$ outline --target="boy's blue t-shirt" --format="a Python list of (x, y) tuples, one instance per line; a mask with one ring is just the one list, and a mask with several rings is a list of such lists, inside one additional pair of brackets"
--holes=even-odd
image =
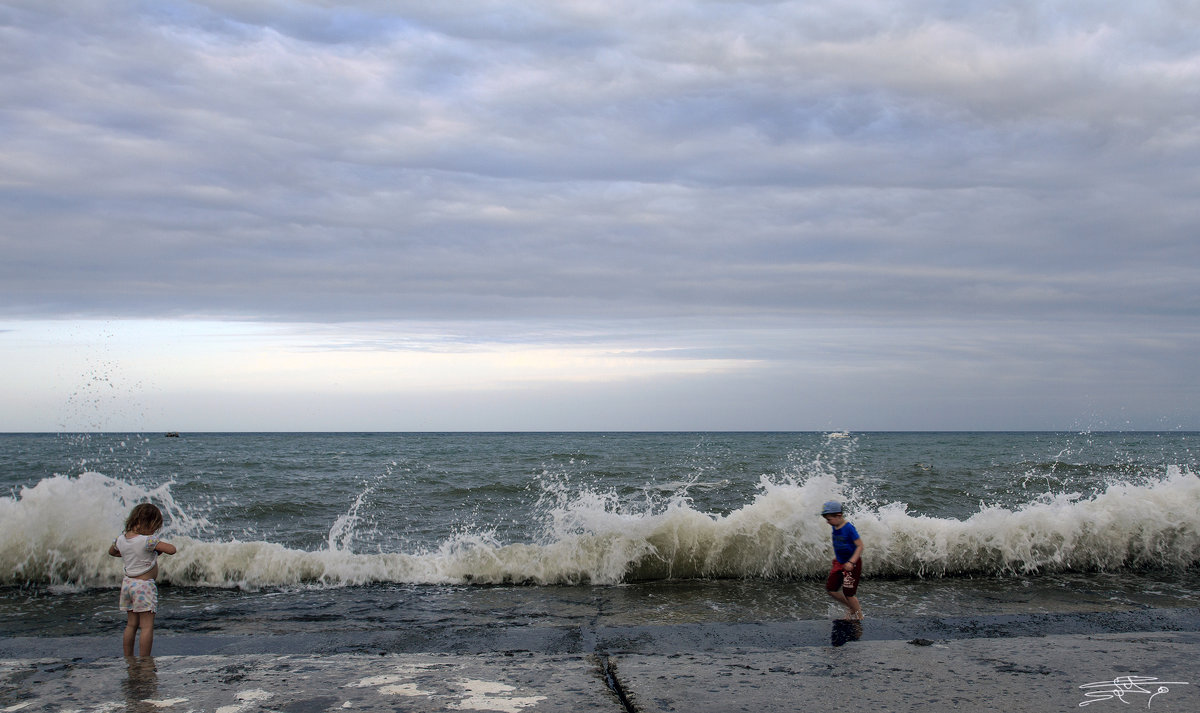
[(845, 563), (853, 554), (856, 548), (854, 541), (860, 538), (859, 534), (851, 522), (846, 522), (841, 528), (833, 529), (832, 534), (832, 540), (836, 558), (838, 562)]

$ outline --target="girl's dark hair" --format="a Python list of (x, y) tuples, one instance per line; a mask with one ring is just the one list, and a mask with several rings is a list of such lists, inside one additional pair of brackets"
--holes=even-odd
[(158, 530), (163, 525), (163, 516), (158, 507), (150, 503), (143, 503), (134, 507), (125, 523), (125, 532), (141, 532), (145, 529), (152, 533)]

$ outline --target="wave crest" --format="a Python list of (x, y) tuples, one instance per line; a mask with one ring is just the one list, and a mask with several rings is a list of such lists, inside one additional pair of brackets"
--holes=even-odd
[[(383, 582), (423, 584), (611, 584), (642, 580), (710, 578), (804, 578), (824, 575), (831, 557), (828, 527), (816, 514), (824, 500), (848, 497), (845, 489), (830, 475), (815, 476), (803, 482), (762, 480), (752, 501), (724, 516), (697, 511), (684, 496), (671, 499), (657, 509), (632, 510), (608, 496), (590, 491), (564, 491), (543, 507), (546, 524), (538, 543), (501, 543), (482, 529), (455, 534), (428, 551), (366, 554), (350, 552), (351, 532), (361, 495), (351, 512), (332, 523), (326, 547), (312, 552), (265, 541), (215, 541), (202, 535), (208, 522), (188, 515), (171, 498), (169, 483), (151, 491), (94, 473), (73, 477), (53, 476), (0, 501), (0, 584), (78, 587), (116, 586), (120, 579), (120, 564), (105, 553), (133, 503), (150, 500), (168, 509), (178, 555), (163, 558), (160, 579), (175, 585), (256, 588), (303, 585), (338, 586)], [(911, 515), (903, 502), (869, 506), (850, 497), (849, 516), (865, 540), (866, 575), (908, 577), (1193, 566), (1200, 562), (1200, 478), (1171, 466), (1160, 480), (1142, 483), (1117, 482), (1092, 497), (1069, 494), (1048, 495), (1015, 509), (985, 506), (966, 520)]]

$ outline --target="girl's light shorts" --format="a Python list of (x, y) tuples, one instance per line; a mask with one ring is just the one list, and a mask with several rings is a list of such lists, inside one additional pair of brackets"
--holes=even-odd
[(156, 613), (158, 604), (158, 590), (154, 580), (144, 580), (124, 577), (121, 588), (119, 599), (119, 606), (121, 611), (137, 613), (146, 612)]

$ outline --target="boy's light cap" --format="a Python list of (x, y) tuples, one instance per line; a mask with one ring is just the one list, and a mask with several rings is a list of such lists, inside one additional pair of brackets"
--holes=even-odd
[(837, 501), (828, 501), (824, 503), (821, 514), (824, 515), (835, 514), (843, 512), (841, 503)]

